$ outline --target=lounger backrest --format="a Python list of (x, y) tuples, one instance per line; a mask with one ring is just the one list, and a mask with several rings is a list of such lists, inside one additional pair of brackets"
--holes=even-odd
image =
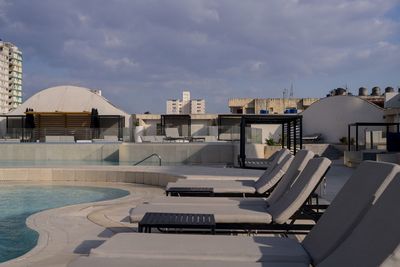
[(178, 128), (165, 128), (165, 133), (167, 137), (180, 137), (179, 133)]
[(280, 224), (287, 222), (290, 218), (303, 205), (313, 192), (318, 184), (324, 176), (327, 170), (329, 169), (331, 162), (329, 159), (322, 157), (316, 158), (310, 160), (293, 185), (289, 190), (284, 193), (278, 201), (268, 208), (268, 212), (272, 215), (273, 222)]
[(269, 163), (273, 161), (281, 152), (282, 154), (282, 149), (276, 151), (267, 159), (269, 162)]
[(267, 169), (260, 177), (256, 182), (260, 181), (261, 183), (263, 179), (268, 179), (268, 175), (273, 171), (274, 167), (276, 167), (284, 158), (285, 160), (285, 156), (290, 154), (290, 152), (288, 149), (284, 148), (280, 150), (277, 153), (272, 155), (273, 159), (272, 160), (269, 164), (269, 166)]
[(316, 155), (312, 152), (307, 150), (299, 150), (296, 154), (293, 160), (285, 174), (274, 189), (270, 194), (267, 200), (268, 205), (273, 205), (292, 185), (299, 175), (304, 169), (308, 162)]
[(394, 178), (381, 194), (380, 196), (376, 196), (375, 202), (346, 239), (325, 259), (321, 263), (317, 265), (318, 267), (341, 266), (360, 266), (367, 267), (380, 266), (388, 259), (387, 264), (392, 263), (392, 266), (400, 266), (400, 259), (393, 256), (397, 249), (400, 243), (400, 229), (399, 225), (400, 217), (400, 210), (399, 206), (400, 200), (400, 173), (394, 177)]
[(286, 172), (290, 165), (294, 157), (290, 154), (287, 154), (283, 159), (282, 161), (281, 161), (274, 167), (272, 169), (268, 174), (269, 175), (263, 175), (262, 178), (261, 178), (256, 181), (255, 186), (257, 193), (262, 194), (266, 193), (267, 191), (275, 186), (283, 176)]
[(279, 150), (277, 155), (273, 159), (270, 164), (272, 167), (277, 165), (278, 164), (284, 159), (286, 155), (290, 154), (290, 150), (289, 150), (286, 148), (281, 148), (283, 149)]
[(369, 161), (364, 161), (357, 168), (336, 196), (328, 208), (318, 222), (302, 242), (303, 247), (308, 251), (315, 265), (319, 263), (337, 247), (348, 235), (372, 204), (376, 193), (382, 185), (388, 184), (399, 171), (400, 167), (394, 164)]

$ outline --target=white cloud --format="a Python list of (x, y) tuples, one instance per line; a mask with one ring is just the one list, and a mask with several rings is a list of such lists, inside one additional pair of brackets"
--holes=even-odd
[(140, 64), (136, 63), (130, 59), (125, 57), (124, 58), (116, 59), (106, 59), (104, 62), (105, 65), (113, 69), (118, 69), (127, 67), (129, 68), (134, 67), (138, 67), (139, 65)]

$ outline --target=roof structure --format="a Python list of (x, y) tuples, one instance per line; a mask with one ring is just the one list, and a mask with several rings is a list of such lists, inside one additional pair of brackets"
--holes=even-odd
[(24, 103), (14, 110), (8, 113), (7, 115), (24, 115), (27, 108), (31, 109), (35, 112), (91, 112), (92, 108), (96, 108), (100, 115), (118, 115), (126, 117), (124, 118), (129, 118), (129, 114), (118, 108), (105, 98), (89, 89), (75, 86), (58, 86), (42, 90), (25, 101)]

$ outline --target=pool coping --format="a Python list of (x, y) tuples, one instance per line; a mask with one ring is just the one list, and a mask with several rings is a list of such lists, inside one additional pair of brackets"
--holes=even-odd
[[(18, 257), (0, 264), (0, 266), (36, 266), (33, 264), (38, 264), (38, 266), (53, 266), (52, 264), (48, 265), (40, 263), (41, 261), (61, 253), (65, 253), (63, 246), (68, 240), (68, 229), (63, 229), (63, 225), (55, 225), (50, 222), (52, 217), (61, 216), (68, 216), (83, 212), (85, 219), (92, 224), (104, 228), (122, 229), (127, 230), (128, 225), (111, 219), (104, 216), (107, 210), (123, 203), (131, 203), (141, 199), (143, 195), (137, 195), (138, 189), (147, 190), (153, 188), (160, 193), (155, 195), (161, 195), (162, 190), (158, 187), (146, 185), (134, 185), (126, 183), (104, 183), (82, 182), (51, 182), (32, 182), (33, 185), (50, 185), (87, 186), (122, 189), (127, 191), (131, 194), (120, 198), (95, 202), (90, 202), (72, 205), (40, 211), (29, 216), (26, 221), (28, 227), (38, 232), (39, 236), (36, 246), (26, 253)], [(74, 254), (72, 250), (70, 255), (71, 259), (81, 256), (81, 254)], [(18, 185), (20, 182), (12, 182), (6, 184)], [(67, 266), (68, 260), (61, 266)], [(56, 246), (59, 241), (61, 246)]]

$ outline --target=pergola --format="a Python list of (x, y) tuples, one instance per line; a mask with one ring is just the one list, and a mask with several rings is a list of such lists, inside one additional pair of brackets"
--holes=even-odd
[(293, 114), (289, 115), (241, 115), (234, 114), (230, 115), (223, 115), (219, 116), (219, 122), (230, 121), (230, 125), (237, 125), (233, 122), (239, 119), (240, 131), (240, 145), (239, 164), (242, 168), (246, 168), (246, 153), (245, 155), (246, 147), (246, 129), (249, 125), (258, 124), (270, 124), (281, 125), (281, 144), (282, 148), (287, 147), (294, 155), (300, 149), (302, 148), (302, 115)]
[(163, 114), (165, 115), (161, 115), (161, 134), (165, 136), (165, 128), (178, 128), (179, 134), (182, 136), (191, 136), (191, 116), (187, 114)]
[[(351, 141), (350, 143), (351, 137), (351, 131), (352, 127), (355, 127), (355, 132), (356, 136), (355, 141), (355, 150), (358, 151), (359, 149), (359, 127), (386, 127), (386, 132), (389, 133), (390, 127), (396, 127), (397, 133), (399, 133), (400, 127), (400, 123), (387, 123), (367, 122), (356, 122), (358, 123), (353, 123), (348, 125), (348, 149), (350, 152), (351, 148)], [(373, 146), (373, 139), (371, 134), (371, 146)]]
[(39, 140), (44, 140), (46, 135), (74, 135), (78, 139), (86, 139), (99, 138), (100, 129), (106, 132), (111, 132), (116, 135), (121, 139), (122, 137), (122, 129), (124, 126), (124, 117), (119, 115), (99, 115), (93, 116), (93, 114), (89, 112), (40, 112), (28, 111), (23, 115), (1, 115), (0, 117), (5, 117), (5, 121), (7, 134), (17, 135), (24, 141), (29, 142)]

